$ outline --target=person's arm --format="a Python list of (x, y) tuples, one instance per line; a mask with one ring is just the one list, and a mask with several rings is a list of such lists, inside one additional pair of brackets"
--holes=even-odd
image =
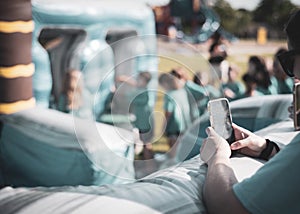
[(166, 122), (167, 123), (171, 117), (173, 113), (174, 109), (174, 106), (170, 99), (168, 95), (166, 94), (164, 97), (164, 101), (163, 108), (165, 112), (164, 113), (165, 118)]
[(237, 180), (232, 168), (230, 166), (229, 159), (215, 158), (211, 163), (208, 170), (204, 187), (204, 200), (208, 213), (224, 213), (222, 214), (231, 213), (240, 213), (238, 214), (248, 213), (247, 211), (236, 197), (233, 191), (233, 186), (237, 181)]
[(116, 81), (119, 82), (123, 82), (129, 85), (136, 87), (137, 85), (137, 84), (136, 80), (129, 76), (125, 75), (119, 75), (118, 77), (117, 75)]
[[(208, 169), (203, 193), (204, 197), (204, 201), (208, 209), (209, 213), (248, 213), (247, 211), (236, 197), (233, 191), (233, 185), (238, 182), (230, 163), (231, 150), (239, 150), (240, 153), (254, 157), (258, 157), (267, 156), (266, 160), (274, 156), (279, 150), (278, 146), (272, 145), (270, 148), (270, 141), (258, 136), (243, 128), (233, 124), (236, 141), (229, 146), (226, 140), (219, 136), (211, 127), (207, 128), (208, 137), (204, 140), (200, 150), (200, 158), (208, 165)], [(266, 154), (268, 155), (261, 155)]]
[(172, 114), (172, 112), (165, 111), (165, 115), (166, 121), (168, 121)]
[(236, 197), (233, 191), (233, 185), (237, 183), (237, 179), (231, 167), (229, 158), (231, 154), (230, 148), (226, 140), (217, 135), (213, 129), (209, 127), (207, 130), (208, 138), (204, 141), (200, 151), (201, 153), (200, 158), (208, 165), (208, 169), (204, 186), (203, 196), (206, 207), (209, 213), (248, 213), (246, 209), (242, 205)]

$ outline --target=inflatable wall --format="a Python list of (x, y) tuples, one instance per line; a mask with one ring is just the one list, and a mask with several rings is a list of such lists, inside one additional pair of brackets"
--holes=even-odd
[(27, 108), (33, 107), (35, 105), (35, 101), (32, 90), (32, 76), (34, 73), (34, 64), (32, 63), (31, 48), (32, 34), (34, 27), (34, 23), (32, 19), (31, 6), (31, 0), (2, 0), (0, 3), (0, 114), (11, 114)]

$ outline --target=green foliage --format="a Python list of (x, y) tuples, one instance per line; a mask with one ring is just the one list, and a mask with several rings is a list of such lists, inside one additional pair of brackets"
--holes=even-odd
[(232, 21), (234, 17), (233, 15), (235, 11), (233, 9), (230, 5), (230, 4), (223, 0), (217, 0), (214, 7), (213, 8), (218, 15), (220, 16), (221, 20), (221, 25), (225, 28), (223, 29), (229, 30), (229, 31), (233, 29), (233, 23)]
[(217, 0), (213, 8), (220, 17), (221, 21), (221, 26), (226, 30), (232, 33), (237, 35), (241, 35), (245, 32), (252, 28), (258, 25), (264, 25), (268, 27), (268, 29), (277, 32), (279, 35), (283, 33), (283, 28), (285, 23), (286, 23), (291, 12), (298, 8), (289, 0), (262, 0), (254, 11), (248, 11), (244, 9), (234, 10), (226, 0)]
[(262, 0), (256, 9), (254, 10), (253, 15), (253, 20), (256, 22), (264, 23), (277, 30), (283, 31), (282, 30), (285, 23), (286, 23), (291, 12), (297, 8), (294, 4), (289, 1), (291, 0)]
[(223, 0), (217, 0), (213, 8), (218, 15), (220, 16), (221, 20), (221, 26), (226, 30), (232, 33), (236, 34), (240, 34), (244, 31), (246, 31), (247, 27), (251, 24), (252, 18), (251, 12), (248, 11), (243, 9), (238, 10), (234, 10), (227, 1)]

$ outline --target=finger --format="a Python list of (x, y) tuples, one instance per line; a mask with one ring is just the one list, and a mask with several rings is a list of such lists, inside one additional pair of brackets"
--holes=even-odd
[(240, 130), (240, 131), (245, 133), (250, 131), (248, 131), (248, 130), (242, 127), (237, 125), (234, 123), (232, 123), (232, 127), (235, 129)]
[(236, 131), (240, 133), (244, 133), (246, 136), (246, 137), (250, 135), (252, 133), (250, 131), (233, 123), (232, 126), (235, 131), (236, 133)]
[(207, 135), (209, 136), (210, 134), (210, 128), (212, 127), (207, 127), (206, 130), (205, 130)]
[(234, 123), (232, 123), (232, 127), (240, 130), (245, 131), (245, 130), (248, 131), (248, 130)]
[(249, 147), (247, 146), (251, 143), (250, 142), (249, 138), (245, 138), (245, 139), (237, 141), (231, 144), (230, 146), (232, 150), (236, 150), (241, 149), (245, 147)]

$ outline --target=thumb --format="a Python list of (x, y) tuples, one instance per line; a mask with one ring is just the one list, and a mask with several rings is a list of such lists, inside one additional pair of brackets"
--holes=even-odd
[(248, 146), (250, 142), (250, 139), (248, 138), (246, 138), (235, 142), (230, 145), (231, 149), (233, 150), (237, 150)]
[(207, 135), (210, 136), (218, 136), (218, 135), (212, 127), (207, 127), (206, 130)]

